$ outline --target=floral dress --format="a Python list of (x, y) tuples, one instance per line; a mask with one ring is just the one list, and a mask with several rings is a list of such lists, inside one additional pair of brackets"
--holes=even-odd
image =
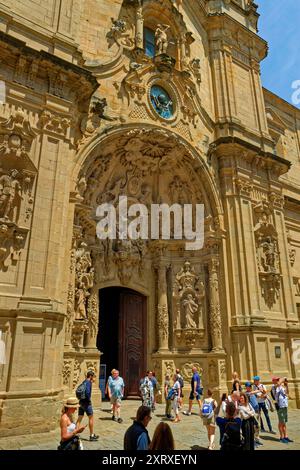
[(146, 376), (145, 378), (141, 380), (140, 385), (140, 389), (142, 400), (143, 406), (146, 406), (152, 409), (154, 408), (154, 393), (152, 381)]

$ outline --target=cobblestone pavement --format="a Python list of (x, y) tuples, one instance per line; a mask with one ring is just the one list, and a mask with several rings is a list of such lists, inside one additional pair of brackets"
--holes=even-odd
[[(81, 435), (84, 449), (95, 450), (121, 450), (123, 447), (123, 437), (126, 430), (131, 424), (136, 412), (137, 407), (140, 405), (140, 401), (124, 401), (122, 404), (122, 413), (123, 423), (119, 424), (112, 421), (110, 411), (110, 404), (104, 402), (102, 408), (95, 409), (94, 420), (95, 418), (95, 431), (100, 437), (98, 442), (89, 442), (89, 438), (88, 429)], [(206, 432), (201, 419), (197, 413), (197, 408), (195, 404), (192, 416), (181, 415), (181, 422), (177, 423), (170, 422), (175, 440), (177, 450), (200, 450), (207, 449), (208, 442)], [(27, 435), (0, 439), (0, 450), (11, 450), (15, 449), (26, 450), (55, 450), (60, 440), (60, 431), (58, 429), (49, 433)], [(289, 436), (295, 443), (283, 444), (278, 441), (278, 435), (272, 435), (268, 433), (261, 433), (261, 439), (264, 445), (258, 450), (300, 450), (300, 410), (289, 410), (289, 420), (288, 424)], [(164, 405), (158, 405), (148, 428), (151, 437), (157, 424), (164, 419)], [(277, 413), (270, 413), (274, 430), (277, 430)], [(216, 448), (218, 449), (219, 432), (217, 429), (216, 440)], [(87, 425), (87, 416), (82, 423)]]

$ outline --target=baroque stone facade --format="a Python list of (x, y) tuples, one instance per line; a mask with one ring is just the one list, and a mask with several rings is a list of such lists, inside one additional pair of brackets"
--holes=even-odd
[[(47, 430), (56, 427), (63, 396), (73, 391), (89, 368), (99, 374), (102, 338), (110, 332), (101, 330), (101, 289), (114, 286), (135, 290), (147, 298), (145, 351), (147, 366), (156, 369), (159, 378), (179, 367), (187, 382), (193, 363), (203, 370), (204, 386), (211, 385), (217, 395), (229, 387), (233, 369), (245, 380), (258, 372), (267, 384), (274, 373), (290, 377), (291, 403), (299, 407), (300, 365), (293, 360), (293, 348), (300, 335), (300, 111), (262, 87), (260, 79), (260, 63), (267, 54), (267, 44), (257, 34), (257, 5), (251, 0), (202, 0), (187, 2), (180, 0), (76, 0), (72, 1), (1, 0), (0, 7), (0, 80), (5, 99), (0, 105), (0, 332), (5, 345), (6, 364), (0, 366), (0, 436)], [(204, 204), (205, 234), (203, 250), (187, 251), (183, 240), (99, 240), (96, 235), (96, 210), (99, 203), (117, 203), (120, 196), (127, 196), (129, 207), (135, 204)], [(100, 395), (96, 387), (94, 401), (99, 403)]]

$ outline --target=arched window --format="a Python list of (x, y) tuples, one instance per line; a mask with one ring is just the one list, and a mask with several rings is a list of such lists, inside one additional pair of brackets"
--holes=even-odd
[(144, 46), (145, 54), (150, 57), (152, 58), (155, 57), (155, 33), (154, 31), (150, 29), (145, 27), (144, 30)]

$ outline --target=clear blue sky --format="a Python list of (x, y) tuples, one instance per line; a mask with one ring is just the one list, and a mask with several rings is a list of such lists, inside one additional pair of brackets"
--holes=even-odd
[(300, 80), (300, 0), (257, 0), (256, 2), (259, 6), (258, 11), (260, 15), (258, 26), (259, 30), (258, 34), (268, 42), (269, 46), (269, 52), (267, 57), (261, 64), (263, 86), (281, 97), (287, 101), (292, 103), (291, 98), (294, 91), (291, 86), (295, 80)]

